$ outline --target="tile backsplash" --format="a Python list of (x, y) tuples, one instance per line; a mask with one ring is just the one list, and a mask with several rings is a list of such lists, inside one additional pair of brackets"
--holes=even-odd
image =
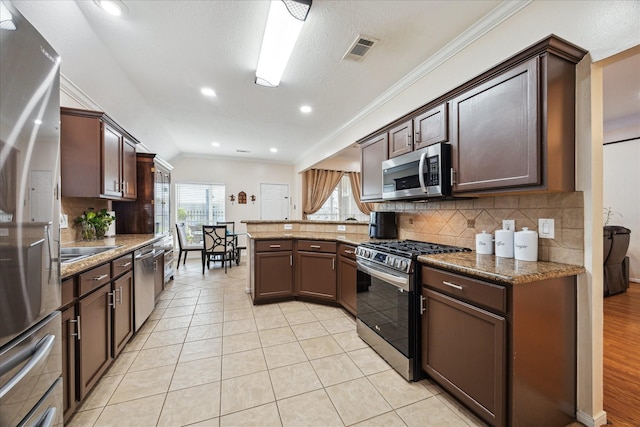
[(74, 222), (75, 218), (81, 215), (90, 208), (94, 208), (97, 211), (104, 208), (110, 209), (110, 202), (107, 200), (98, 198), (68, 197), (61, 197), (61, 212), (68, 216), (68, 228), (64, 229), (61, 229), (61, 244), (70, 243), (80, 239), (78, 228), (74, 226)]
[(555, 239), (539, 239), (539, 260), (580, 265), (584, 265), (584, 201), (582, 192), (510, 196), (483, 197), (475, 199), (428, 202), (386, 202), (376, 204), (376, 211), (396, 211), (398, 216), (398, 233), (400, 239), (410, 239), (475, 248), (475, 235), (483, 230), (492, 233), (497, 229), (502, 229), (502, 219), (515, 219), (516, 230), (521, 230), (524, 226), (537, 231), (539, 218), (555, 219)]

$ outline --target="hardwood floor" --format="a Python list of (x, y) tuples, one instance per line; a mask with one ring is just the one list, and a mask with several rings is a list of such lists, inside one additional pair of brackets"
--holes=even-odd
[(640, 426), (640, 283), (631, 283), (627, 292), (609, 297), (604, 299), (604, 408), (607, 413), (608, 425), (617, 426)]

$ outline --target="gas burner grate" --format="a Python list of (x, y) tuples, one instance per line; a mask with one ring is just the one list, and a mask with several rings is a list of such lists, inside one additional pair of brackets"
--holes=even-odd
[(462, 247), (410, 240), (393, 240), (391, 241), (368, 242), (363, 244), (363, 246), (367, 246), (377, 250), (399, 255), (411, 257), (416, 257), (420, 255), (460, 252), (468, 252), (472, 249)]

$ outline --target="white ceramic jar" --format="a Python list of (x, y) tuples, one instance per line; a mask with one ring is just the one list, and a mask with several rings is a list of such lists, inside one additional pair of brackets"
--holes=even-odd
[(484, 230), (480, 233), (476, 234), (476, 252), (479, 254), (486, 254), (491, 255), (493, 252), (493, 235)]
[(514, 258), (514, 230), (509, 230), (504, 229), (502, 230), (495, 230), (495, 254), (497, 257), (510, 258)]
[(516, 232), (514, 236), (514, 255), (516, 260), (529, 261), (537, 261), (538, 257), (538, 234), (536, 231), (530, 230), (526, 227), (523, 227), (522, 231)]

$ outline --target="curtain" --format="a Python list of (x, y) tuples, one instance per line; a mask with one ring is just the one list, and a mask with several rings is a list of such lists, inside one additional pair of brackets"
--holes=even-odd
[(343, 176), (345, 172), (341, 171), (313, 169), (309, 169), (304, 174), (304, 183), (306, 191), (306, 195), (303, 208), (303, 219), (307, 219), (307, 215), (317, 212), (331, 195)]
[(371, 203), (361, 202), (361, 176), (360, 172), (347, 172), (350, 180), (352, 192), (354, 199), (359, 210), (363, 213), (367, 215), (374, 209), (374, 205)]

